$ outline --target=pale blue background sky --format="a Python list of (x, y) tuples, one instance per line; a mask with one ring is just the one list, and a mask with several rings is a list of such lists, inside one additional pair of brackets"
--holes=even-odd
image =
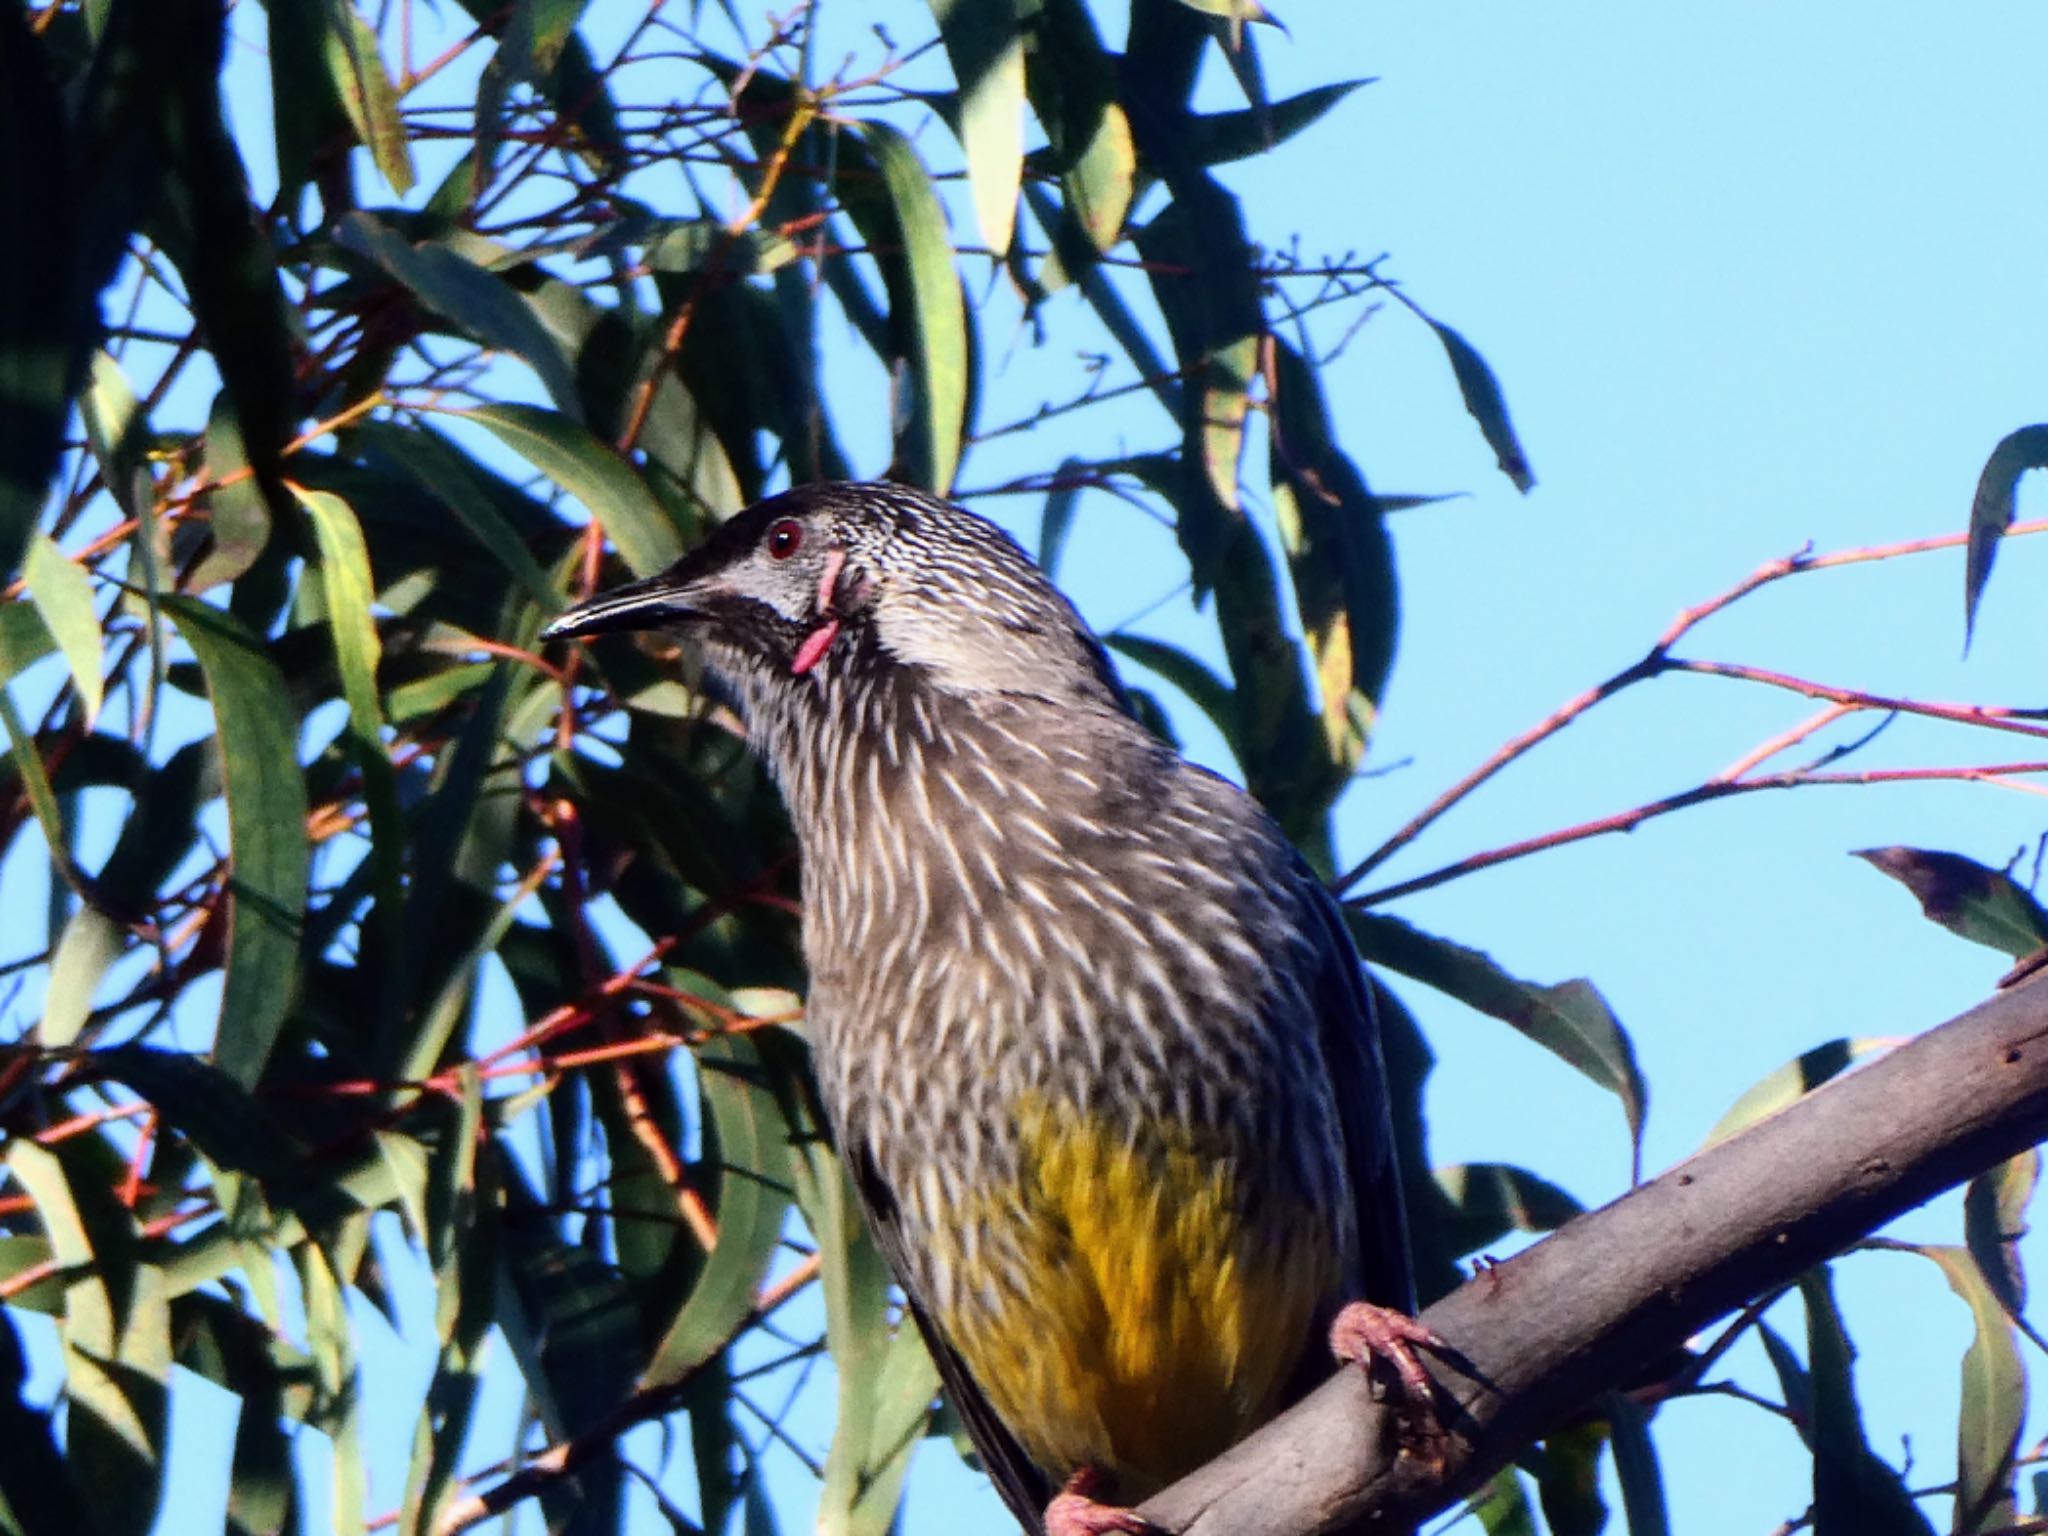
[[(1379, 76), (1275, 161), (1229, 173), (1263, 239), (1300, 232), (1305, 253), (1390, 254), (1386, 273), (1485, 352), (1500, 378), (1541, 484), (1524, 499), (1492, 469), (1427, 329), (1393, 305), (1366, 327), (1326, 378), (1340, 431), (1377, 490), (1469, 494), (1396, 519), (1406, 615), (1376, 763), (1403, 765), (1360, 785), (1340, 819), (1345, 851), (1362, 852), (1508, 735), (1639, 654), (1676, 612), (1809, 539), (1824, 549), (1960, 530), (1983, 456), (2006, 430), (2048, 415), (2041, 91), (2048, 17), (2038, 6), (1498, 4), (1287, 4), (1289, 35), (1259, 34), (1274, 94), (1351, 76)], [(1646, 1167), (1683, 1157), (1743, 1088), (1799, 1050), (1841, 1034), (1911, 1033), (1982, 997), (2003, 963), (1921, 921), (1905, 894), (1846, 853), (1893, 841), (1951, 849), (1997, 864), (2048, 827), (2048, 802), (1976, 787), (1912, 790), (1822, 790), (1725, 804), (1459, 882), (1396, 909), (1541, 981), (1591, 976), (1630, 1028), (1652, 1092)], [(1969, 662), (1961, 662), (1961, 555), (1800, 578), (1753, 599), (1695, 636), (1689, 649), (1886, 691), (2042, 704), (2048, 549), (2006, 551)], [(1393, 877), (1694, 783), (1809, 711), (1732, 683), (1674, 678), (1610, 707), (1485, 791), (1386, 871)], [(1441, 1059), (1430, 1102), (1437, 1160), (1519, 1161), (1596, 1204), (1626, 1187), (1627, 1139), (1614, 1101), (1505, 1029), (1405, 986)], [(1841, 1269), (1872, 1442), (1891, 1455), (1910, 1436), (1919, 1485), (1951, 1476), (1957, 1372), (1967, 1321), (1929, 1265), (1876, 1255)], [(1771, 1530), (1806, 1507), (1805, 1465), (1787, 1428), (1751, 1409), (1713, 1401), (1667, 1406), (1654, 1422), (1680, 1536)], [(1167, 537), (1107, 499), (1089, 501), (1064, 574), (1093, 621), (1121, 622), (1177, 581)], [(944, 1446), (930, 1446), (912, 1474), (910, 1536), (1002, 1526), (999, 1504)], [(375, 1511), (395, 1506), (422, 1382), (395, 1347), (374, 1363)], [(1070, 443), (1156, 447), (1173, 434), (1145, 408), (968, 461), (967, 487), (1050, 467)], [(989, 321), (990, 422), (1058, 395), (1072, 360), (1036, 354)], [(1867, 757), (1872, 765), (2028, 756), (2019, 746), (1898, 726)], [(180, 1496), (162, 1530), (204, 1529), (219, 1444), (187, 1431)], [(259, 57), (239, 49), (233, 103), (252, 150), (268, 139)], [(853, 41), (870, 17), (922, 36), (923, 9), (826, 0), (825, 18)], [(807, 1525), (808, 1478), (783, 1454), (772, 1485), (789, 1531)], [(821, 1456), (831, 1427), (827, 1399), (797, 1414), (793, 1434)], [(1909, 1236), (1955, 1241), (1957, 1216), (1944, 1206), (1904, 1224)], [(1200, 624), (1170, 608), (1140, 627), (1187, 640)], [(1037, 501), (984, 506), (1030, 536)], [(875, 470), (881, 421), (845, 423)], [(1732, 1363), (1748, 1385), (1771, 1390), (1759, 1357), (1745, 1350)], [(641, 8), (596, 0), (599, 34)], [(237, 33), (260, 42), (259, 13), (246, 9)], [(1215, 105), (1234, 105), (1227, 80), (1207, 81)]]

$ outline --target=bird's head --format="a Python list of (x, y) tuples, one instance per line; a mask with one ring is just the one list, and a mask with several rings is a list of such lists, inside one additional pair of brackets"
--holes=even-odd
[(897, 668), (932, 688), (960, 694), (987, 692), (1042, 696), (1054, 702), (1116, 701), (1116, 684), (1098, 643), (1049, 580), (1009, 537), (982, 517), (914, 490), (890, 484), (830, 483), (804, 486), (758, 503), (723, 523), (699, 547), (656, 576), (605, 592), (557, 617), (542, 634), (546, 640), (624, 630), (669, 629), (697, 641), (714, 670), (751, 687), (828, 685), (867, 669)]

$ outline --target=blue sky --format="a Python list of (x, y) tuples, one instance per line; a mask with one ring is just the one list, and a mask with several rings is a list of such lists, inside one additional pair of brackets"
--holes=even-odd
[[(1524, 498), (1494, 471), (1427, 328), (1390, 304), (1363, 329), (1326, 378), (1340, 432), (1377, 490), (1459, 495), (1396, 518), (1405, 625), (1371, 777), (1346, 800), (1342, 848), (1360, 854), (1501, 741), (1640, 654), (1674, 614), (1807, 541), (1827, 550), (1960, 530), (1983, 457), (2006, 430), (2048, 416), (2047, 224), (2033, 178), (2048, 146), (2035, 75), (2048, 49), (2048, 15), (2035, 6), (1454, 4), (1281, 5), (1288, 32), (1259, 34), (1274, 94), (1348, 77), (1378, 77), (1279, 157), (1232, 173), (1256, 234), (1274, 244), (1299, 231), (1305, 253), (1388, 254), (1387, 274), (1482, 350), (1500, 378), (1540, 483)], [(1539, 981), (1592, 977), (1630, 1028), (1652, 1095), (1646, 1167), (1683, 1157), (1746, 1086), (1804, 1048), (1839, 1035), (1911, 1034), (1983, 997), (2003, 963), (1920, 920), (1908, 896), (1847, 853), (1888, 842), (1951, 849), (1997, 865), (2048, 829), (2048, 801), (1979, 786), (1755, 796), (1470, 877), (1394, 909)], [(1870, 689), (1938, 698), (2040, 704), (2048, 634), (2048, 547), (2006, 550), (1965, 661), (1959, 553), (1801, 577), (1751, 599), (1694, 635), (1689, 650)], [(1695, 783), (1811, 711), (1804, 702), (1719, 680), (1676, 677), (1609, 705), (1464, 805), (1384, 872), (1392, 878)], [(1628, 1138), (1614, 1101), (1505, 1028), (1406, 987), (1441, 1060), (1430, 1100), (1436, 1159), (1524, 1163), (1594, 1204), (1627, 1187)], [(1910, 1438), (1919, 1484), (1948, 1477), (1965, 1316), (1929, 1265), (1870, 1255), (1840, 1269), (1872, 1443), (1893, 1458)], [(1677, 1532), (1768, 1531), (1806, 1507), (1806, 1463), (1783, 1425), (1739, 1404), (1713, 1400), (1665, 1407), (1655, 1422)], [(1170, 539), (1111, 502), (1090, 500), (1063, 575), (1098, 625), (1122, 621), (1174, 585)], [(1001, 1519), (995, 1498), (940, 1445), (913, 1472), (907, 1530), (925, 1536)], [(1161, 421), (1134, 414), (971, 458), (966, 486), (1050, 467), (1071, 444), (1165, 441)], [(991, 397), (1030, 408), (1073, 368), (994, 328), (987, 334)], [(1967, 734), (1897, 726), (1867, 758), (1891, 766), (2027, 755)], [(397, 1501), (411, 1407), (382, 1425), (398, 1461), (377, 1471), (378, 1511)], [(774, 1485), (789, 1530), (805, 1524), (806, 1476), (785, 1458)], [(1901, 1224), (1913, 1238), (1957, 1240), (1956, 1211), (1942, 1204)], [(849, 408), (848, 437), (875, 470), (883, 426)], [(251, 142), (268, 137), (261, 97), (238, 85), (234, 108)], [(1202, 620), (1171, 605), (1141, 627), (1199, 641)], [(828, 1401), (805, 1408), (793, 1432), (823, 1453)], [(876, 8), (825, 4), (853, 47)], [(858, 400), (859, 366), (835, 350), (829, 375)], [(1036, 502), (985, 507), (1030, 535)], [(1770, 1387), (1757, 1355), (1731, 1362), (1749, 1386)], [(393, 1357), (382, 1390), (407, 1403), (408, 1375)], [(923, 9), (903, 5), (898, 36), (922, 33)], [(630, 11), (598, 0), (594, 29)], [(1183, 718), (1198, 755), (1217, 746)]]

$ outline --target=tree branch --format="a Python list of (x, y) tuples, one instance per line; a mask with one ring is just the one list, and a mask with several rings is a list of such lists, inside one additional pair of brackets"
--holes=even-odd
[(1907, 1210), (2048, 1137), (2048, 978), (2006, 991), (1564, 1228), (1428, 1308), (1424, 1318), (1462, 1357), (1431, 1363), (1448, 1438), (1440, 1461), (1396, 1449), (1390, 1409), (1374, 1401), (1364, 1372), (1344, 1371), (1287, 1414), (1143, 1506), (1144, 1515), (1185, 1536), (1317, 1536), (1376, 1519), (1375, 1529), (1402, 1529), (1453, 1504), (1529, 1444), (1724, 1313), (1784, 1282)]

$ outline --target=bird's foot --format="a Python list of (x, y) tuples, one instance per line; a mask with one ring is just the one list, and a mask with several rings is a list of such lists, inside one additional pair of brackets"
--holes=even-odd
[(1432, 1403), (1432, 1385), (1415, 1352), (1418, 1346), (1435, 1350), (1446, 1349), (1445, 1341), (1417, 1319), (1402, 1312), (1356, 1301), (1342, 1308), (1330, 1328), (1330, 1348), (1340, 1360), (1369, 1365), (1376, 1358), (1386, 1362), (1396, 1373), (1407, 1405), (1427, 1411)]
[(1126, 1533), (1130, 1536), (1166, 1536), (1165, 1532), (1129, 1508), (1108, 1504), (1093, 1497), (1103, 1481), (1101, 1474), (1096, 1468), (1084, 1468), (1072, 1475), (1046, 1508), (1043, 1521), (1046, 1536), (1106, 1536), (1110, 1533)]

